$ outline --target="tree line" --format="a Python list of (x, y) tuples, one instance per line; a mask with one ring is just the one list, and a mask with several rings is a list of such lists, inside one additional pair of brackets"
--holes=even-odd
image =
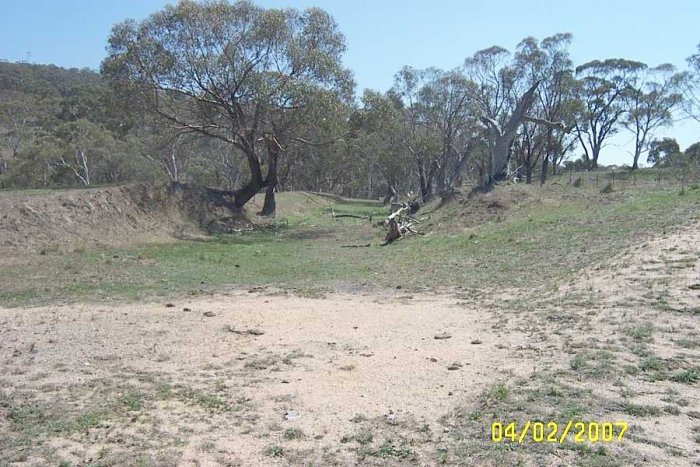
[(644, 155), (653, 166), (699, 166), (700, 156), (697, 144), (682, 152), (674, 140), (655, 140), (657, 130), (672, 125), (677, 114), (700, 121), (700, 49), (688, 59), (688, 69), (679, 73), (671, 64), (650, 65), (626, 59), (596, 60), (575, 66), (568, 51), (573, 35), (564, 33), (538, 40), (527, 36), (511, 51), (497, 45), (474, 53), (452, 70), (403, 68), (396, 73), (393, 86), (387, 92), (365, 89), (358, 98), (351, 71), (341, 64), (346, 40), (331, 16), (321, 9), (265, 9), (247, 1), (184, 1), (168, 6), (140, 22), (127, 20), (114, 26), (100, 73), (49, 66), (0, 62), (0, 185), (5, 186), (90, 185), (163, 179), (198, 183), (230, 190), (236, 206), (243, 207), (256, 193), (265, 193), (263, 214), (274, 215), (277, 190), (313, 190), (372, 198), (414, 193), (423, 200), (451, 194), (467, 181), (485, 188), (504, 177), (543, 184), (566, 165), (595, 171), (606, 143), (618, 132), (628, 132), (635, 143), (629, 169), (636, 170)]

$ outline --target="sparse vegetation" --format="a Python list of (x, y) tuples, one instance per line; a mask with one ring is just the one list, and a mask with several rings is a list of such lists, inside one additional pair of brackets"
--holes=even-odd
[(266, 456), (275, 458), (278, 457), (282, 457), (284, 454), (284, 449), (281, 447), (276, 445), (272, 445), (272, 446), (267, 447), (264, 452)]
[[(653, 139), (656, 129), (672, 126), (681, 111), (699, 122), (700, 54), (689, 56), (687, 72), (625, 59), (604, 59), (576, 65), (569, 55), (572, 34), (524, 39), (512, 52), (496, 46), (457, 59), (455, 70), (400, 68), (390, 89), (357, 91), (339, 24), (323, 9), (266, 8), (249, 1), (183, 0), (139, 21), (122, 21), (113, 28), (100, 72), (0, 61), (0, 429), (0, 464), (77, 466), (254, 465), (683, 465), (695, 459), (700, 441), (697, 406), (699, 335), (700, 142), (683, 150), (673, 138)], [(616, 134), (624, 129), (632, 139), (630, 166), (603, 166)]]

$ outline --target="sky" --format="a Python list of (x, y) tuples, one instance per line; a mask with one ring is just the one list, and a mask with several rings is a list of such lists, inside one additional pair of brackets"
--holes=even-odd
[[(479, 0), (256, 0), (263, 7), (292, 7), (301, 9), (317, 5), (332, 14), (346, 38), (348, 49), (343, 63), (354, 72), (359, 95), (364, 87), (385, 91), (392, 85), (394, 74), (406, 64), (416, 68), (436, 67), (446, 69), (455, 68), (476, 51), (495, 45), (511, 50), (525, 37), (530, 36), (540, 39), (561, 32), (571, 32), (575, 38), (569, 50), (574, 61), (578, 65), (594, 59), (621, 58), (641, 61), (653, 66), (668, 62), (683, 70), (686, 66), (685, 58), (696, 52), (700, 37), (700, 0), (556, 0)], [(0, 0), (0, 59), (81, 68), (99, 69), (111, 27), (126, 18), (142, 19), (173, 1), (159, 0)], [(632, 134), (622, 131), (600, 155), (603, 164), (631, 164)], [(656, 136), (676, 137), (682, 149), (700, 140), (700, 124), (680, 117), (672, 129), (660, 131)]]

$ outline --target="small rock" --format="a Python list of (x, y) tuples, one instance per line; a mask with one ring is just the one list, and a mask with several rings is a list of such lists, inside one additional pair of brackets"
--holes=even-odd
[(202, 314), (206, 317), (213, 317), (217, 315), (213, 312), (211, 311), (207, 311)]
[(482, 341), (478, 339), (475, 339), (471, 341), (471, 344), (475, 345), (482, 344)]
[(457, 370), (461, 369), (463, 365), (459, 363), (455, 362), (454, 362), (447, 367), (448, 370)]
[(185, 307), (183, 308), (183, 312), (190, 312), (193, 310), (189, 309), (191, 308)]
[(172, 303), (166, 303), (165, 306), (167, 308), (173, 308), (176, 306)]
[(434, 363), (438, 361), (436, 358), (432, 357), (428, 359), (430, 360), (429, 361)]
[(397, 285), (396, 288), (397, 290), (401, 290), (402, 289), (402, 285)]
[(452, 335), (446, 332), (441, 332), (443, 333), (436, 334), (434, 337), (434, 339), (438, 340), (442, 340), (451, 338), (452, 336)]
[(236, 264), (233, 266), (236, 268), (240, 268), (240, 265)]

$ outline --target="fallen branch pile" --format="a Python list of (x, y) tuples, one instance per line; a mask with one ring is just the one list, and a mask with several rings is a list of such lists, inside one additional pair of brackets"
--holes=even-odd
[(384, 223), (388, 228), (388, 232), (382, 245), (386, 245), (405, 236), (412, 234), (425, 235), (421, 232), (415, 229), (415, 225), (421, 222), (413, 216), (420, 206), (416, 203), (411, 202), (402, 204), (390, 215)]

